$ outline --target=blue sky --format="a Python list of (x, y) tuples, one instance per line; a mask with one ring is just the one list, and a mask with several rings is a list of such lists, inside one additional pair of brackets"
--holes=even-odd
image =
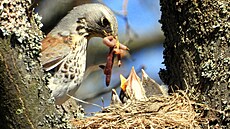
[[(159, 1), (157, 0), (129, 0), (128, 3), (128, 9), (127, 7), (128, 13), (128, 18), (130, 25), (134, 30), (138, 30), (137, 33), (141, 35), (157, 29), (160, 29), (160, 24), (158, 21), (160, 18), (160, 12)], [(103, 2), (109, 7), (115, 11), (121, 11), (122, 9), (123, 0), (104, 0)], [(125, 23), (123, 19), (119, 17), (117, 17), (119, 26), (119, 30), (120, 32), (124, 32), (125, 30)]]

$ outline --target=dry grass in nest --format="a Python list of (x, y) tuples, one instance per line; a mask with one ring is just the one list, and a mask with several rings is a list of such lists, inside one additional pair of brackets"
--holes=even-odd
[(179, 91), (178, 93), (175, 93), (170, 96), (153, 96), (148, 99), (148, 101), (139, 101), (131, 102), (128, 104), (122, 106), (114, 105), (104, 109), (101, 113), (98, 113), (94, 116), (83, 119), (73, 120), (72, 122), (75, 127), (80, 128), (200, 128), (199, 125), (198, 119), (199, 114), (195, 112), (192, 104), (195, 103), (191, 101), (183, 91)]

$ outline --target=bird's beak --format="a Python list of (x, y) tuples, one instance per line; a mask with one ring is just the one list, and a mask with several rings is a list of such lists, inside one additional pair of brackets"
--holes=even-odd
[(105, 37), (112, 36), (113, 36), (114, 38), (118, 35), (111, 32), (113, 31), (109, 31), (103, 30), (103, 34)]
[(106, 30), (103, 30), (103, 33), (105, 37), (109, 37), (112, 36), (114, 40), (115, 38), (116, 41), (116, 45), (115, 43), (116, 48), (120, 49), (119, 48), (120, 44), (117, 34), (112, 31), (112, 29), (108, 30), (110, 31)]
[(120, 43), (118, 37), (117, 33), (116, 35), (112, 30), (111, 33), (107, 33), (107, 36), (106, 37), (110, 36), (114, 36), (112, 37), (116, 40), (116, 44), (115, 45), (117, 49), (119, 49)]
[(119, 49), (120, 45), (120, 43), (118, 37), (118, 36), (113, 37), (116, 39), (116, 48)]

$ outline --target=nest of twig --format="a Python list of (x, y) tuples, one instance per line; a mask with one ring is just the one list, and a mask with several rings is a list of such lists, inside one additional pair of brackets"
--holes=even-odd
[(193, 106), (195, 102), (191, 101), (188, 97), (183, 91), (179, 91), (178, 93), (174, 93), (169, 96), (154, 96), (150, 97), (147, 101), (133, 101), (127, 104), (123, 105), (114, 105), (104, 109), (101, 113), (96, 113), (95, 116), (90, 117), (83, 119), (76, 119), (72, 121), (73, 125), (78, 128), (200, 128), (199, 125), (200, 114), (196, 113)]

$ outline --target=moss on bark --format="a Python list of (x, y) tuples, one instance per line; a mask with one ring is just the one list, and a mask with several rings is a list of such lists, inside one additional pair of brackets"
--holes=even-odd
[(218, 124), (224, 127), (229, 127), (229, 119), (230, 94), (229, 90), (230, 86), (230, 73), (229, 75), (230, 67), (230, 50), (229, 46), (230, 28), (229, 18), (230, 14), (230, 5), (228, 0), (211, 0), (199, 1), (201, 0), (187, 1), (183, 0), (175, 1), (161, 0), (161, 6), (162, 16), (160, 21), (162, 24), (162, 28), (164, 32), (166, 39), (164, 43), (165, 50), (164, 51), (164, 63), (167, 69), (162, 69), (160, 72), (161, 79), (170, 86), (170, 91), (178, 89), (188, 89), (192, 95), (191, 98), (207, 104), (214, 109), (217, 110), (223, 111), (223, 113), (215, 114), (218, 118), (210, 122), (214, 125)]

